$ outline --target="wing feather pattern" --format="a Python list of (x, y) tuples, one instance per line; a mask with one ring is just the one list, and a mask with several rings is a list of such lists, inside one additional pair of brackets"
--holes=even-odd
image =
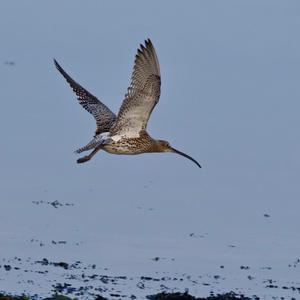
[(125, 96), (125, 98), (120, 108), (116, 121), (110, 131), (113, 134), (119, 134), (131, 137), (138, 137), (141, 131), (146, 130), (147, 124), (152, 111), (159, 100), (161, 81), (159, 64), (157, 56), (152, 42), (149, 39), (145, 41), (145, 45), (140, 45), (140, 49), (138, 49), (136, 56), (130, 85)]
[(55, 65), (58, 70), (63, 76), (76, 94), (79, 102), (88, 112), (92, 114), (96, 121), (97, 127), (96, 131), (96, 135), (105, 132), (109, 131), (117, 116), (104, 104), (75, 81), (68, 74), (58, 63), (54, 58)]

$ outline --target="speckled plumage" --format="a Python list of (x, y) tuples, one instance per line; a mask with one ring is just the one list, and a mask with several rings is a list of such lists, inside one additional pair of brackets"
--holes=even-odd
[(79, 102), (88, 112), (92, 114), (96, 121), (97, 128), (95, 134), (96, 135), (109, 131), (112, 125), (116, 119), (116, 115), (104, 104), (93, 95), (84, 88), (69, 76), (65, 70), (61, 67), (55, 59), (54, 60), (55, 65), (58, 70), (63, 76), (76, 94)]
[(152, 42), (149, 39), (145, 41), (145, 45), (140, 45), (136, 55), (132, 74), (131, 78), (131, 82), (117, 116), (105, 105), (99, 100), (71, 78), (58, 63), (55, 59), (54, 62), (57, 69), (62, 74), (76, 94), (79, 102), (85, 109), (93, 115), (96, 121), (97, 127), (94, 138), (85, 146), (74, 152), (79, 153), (94, 149), (90, 154), (77, 160), (78, 164), (89, 160), (101, 149), (113, 154), (125, 154), (129, 155), (150, 152), (171, 152), (179, 154), (186, 157), (194, 162), (200, 167), (199, 163), (189, 156), (171, 147), (168, 142), (154, 139), (148, 134), (146, 130), (148, 121), (152, 112), (160, 97), (161, 80), (159, 62)]
[(160, 70), (158, 61), (155, 50), (150, 40), (145, 42), (145, 47), (140, 45), (141, 48), (136, 55), (130, 86), (127, 91), (125, 98), (120, 108), (116, 121), (111, 129), (111, 134), (125, 134), (134, 137), (138, 137), (141, 131), (145, 130), (151, 113), (155, 106), (159, 102), (161, 81), (160, 76)]

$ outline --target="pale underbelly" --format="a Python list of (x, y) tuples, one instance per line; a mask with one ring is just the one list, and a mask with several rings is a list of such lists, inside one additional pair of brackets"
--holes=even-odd
[(102, 149), (107, 152), (112, 154), (129, 155), (135, 155), (147, 152), (145, 150), (132, 145), (125, 145), (109, 144), (105, 144)]

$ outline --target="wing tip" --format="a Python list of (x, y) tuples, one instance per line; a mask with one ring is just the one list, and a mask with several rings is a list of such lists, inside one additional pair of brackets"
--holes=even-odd
[(53, 61), (56, 67), (57, 66), (59, 65), (56, 59), (54, 58), (53, 57)]
[(141, 53), (150, 48), (154, 48), (153, 44), (150, 38), (148, 38), (144, 40), (144, 44), (141, 43), (139, 46), (138, 52)]
[(149, 49), (154, 48), (153, 44), (150, 38), (147, 38), (144, 42), (146, 50), (147, 49), (148, 49), (151, 48)]
[(145, 40), (145, 45), (147, 46), (148, 45), (152, 47), (153, 47), (153, 44), (150, 38), (149, 38)]
[(54, 64), (57, 70), (59, 70), (61, 72), (63, 69), (62, 68), (59, 64), (55, 58), (53, 58)]

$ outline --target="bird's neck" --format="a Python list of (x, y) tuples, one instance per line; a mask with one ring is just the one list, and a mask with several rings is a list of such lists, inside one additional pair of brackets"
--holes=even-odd
[(161, 146), (158, 140), (153, 139), (145, 130), (144, 130), (140, 132), (140, 137), (144, 142), (148, 144), (148, 151), (146, 152), (162, 152)]

